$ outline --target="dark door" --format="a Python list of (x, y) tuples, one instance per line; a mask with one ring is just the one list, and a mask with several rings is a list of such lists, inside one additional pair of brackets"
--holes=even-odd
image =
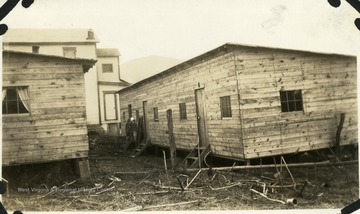
[(149, 134), (148, 129), (149, 125), (148, 125), (149, 123), (148, 118), (147, 105), (147, 101), (143, 101), (143, 110), (144, 124), (143, 122), (144, 126), (144, 136), (147, 138), (149, 138)]
[(199, 140), (200, 146), (207, 146), (208, 144), (207, 130), (206, 123), (204, 100), (204, 89), (198, 89), (196, 90), (195, 91), (195, 95), (196, 111), (197, 121)]

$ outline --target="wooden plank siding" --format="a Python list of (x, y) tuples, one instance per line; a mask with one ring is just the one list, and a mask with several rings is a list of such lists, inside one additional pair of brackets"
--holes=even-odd
[[(147, 101), (148, 108), (150, 137), (153, 144), (166, 147), (168, 144), (168, 139), (166, 113), (167, 109), (173, 109), (173, 131), (177, 149), (184, 149), (189, 150), (195, 147), (198, 142), (198, 135), (196, 111), (195, 98), (195, 90), (199, 88), (204, 88), (204, 103), (206, 115), (206, 121), (209, 134), (209, 140), (213, 153), (223, 156), (230, 156), (238, 158), (243, 158), (243, 150), (241, 141), (240, 122), (236, 77), (233, 53), (222, 53), (209, 59), (188, 67), (178, 72), (172, 72), (171, 74), (161, 76), (158, 80), (147, 83), (125, 93), (120, 93), (121, 106), (120, 106), (122, 114), (125, 112), (126, 117), (121, 119), (124, 124), (128, 118), (128, 105), (131, 104), (133, 113), (137, 110), (143, 115), (142, 102)], [(220, 96), (230, 96), (231, 100), (232, 118), (221, 119)], [(179, 103), (186, 103), (187, 120), (180, 120)], [(153, 107), (157, 107), (159, 111), (159, 120), (154, 122), (153, 113)], [(121, 133), (125, 133), (124, 129)]]
[[(341, 139), (341, 145), (353, 144), (357, 143), (357, 106), (356, 59), (352, 57), (272, 49), (256, 48), (242, 48), (236, 51), (236, 63), (239, 81), (240, 105), (242, 120), (244, 151), (245, 159), (284, 154), (323, 148), (334, 146), (337, 126), (341, 112), (345, 113), (346, 117)], [(280, 98), (279, 94), (280, 90), (302, 90), (303, 111), (297, 112), (281, 112)]]
[[(341, 145), (353, 144), (357, 143), (357, 108), (356, 57), (300, 51), (239, 45), (233, 44), (226, 44), (220, 47), (119, 91), (121, 103), (122, 123), (125, 124), (128, 117), (128, 105), (132, 105), (133, 116), (137, 109), (142, 116), (142, 102), (147, 101), (149, 121), (149, 130), (152, 143), (156, 145), (167, 146), (168, 140), (166, 114), (167, 109), (173, 109), (174, 135), (177, 149), (191, 149), (197, 144), (198, 138), (195, 98), (194, 89), (203, 88), (205, 100), (206, 123), (210, 145), (215, 155), (236, 159), (248, 159), (325, 148), (334, 145), (335, 135), (340, 113), (344, 112), (346, 117), (341, 138)], [(280, 90), (302, 90), (303, 111), (289, 112), (281, 112)], [(232, 118), (221, 118), (220, 97), (230, 95), (232, 114)], [(186, 103), (187, 120), (180, 120), (179, 109), (179, 103)], [(159, 120), (154, 122), (153, 113), (153, 107), (157, 107), (159, 111)]]
[(2, 138), (3, 152), (2, 157), (4, 166), (22, 164), (37, 163), (68, 159), (88, 157), (88, 142), (86, 122), (85, 97), (85, 89), (83, 65), (75, 59), (62, 59), (58, 57), (53, 58), (48, 56), (16, 53), (3, 53), (3, 87), (27, 86), (30, 98), (30, 113), (18, 115), (14, 114), (9, 115), (3, 114), (3, 121), (2, 126), (3, 140)]

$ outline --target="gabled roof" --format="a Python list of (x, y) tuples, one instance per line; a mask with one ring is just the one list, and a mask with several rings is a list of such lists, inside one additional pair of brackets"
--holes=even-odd
[(200, 63), (212, 57), (226, 53), (237, 49), (246, 48), (267, 49), (286, 51), (305, 53), (317, 54), (322, 55), (341, 56), (350, 57), (356, 57), (356, 56), (340, 54), (331, 53), (317, 52), (301, 50), (288, 49), (282, 48), (271, 47), (251, 45), (245, 44), (229, 43), (220, 46), (203, 54), (200, 55), (181, 63), (166, 70), (144, 79), (118, 91), (119, 94), (123, 93), (134, 88), (140, 87), (140, 86), (149, 82), (155, 81), (159, 78), (173, 73), (180, 72), (185, 69)]
[(94, 66), (97, 61), (97, 60), (90, 59), (76, 58), (70, 58), (62, 56), (56, 55), (37, 54), (36, 53), (24, 52), (8, 50), (3, 50), (3, 59), (4, 59), (10, 55), (15, 54), (26, 56), (39, 57), (47, 58), (52, 59), (56, 59), (70, 61), (78, 63), (83, 65), (87, 72), (88, 69)]
[(117, 57), (121, 55), (118, 49), (116, 48), (97, 48), (96, 51), (97, 57)]
[(10, 28), (3, 37), (3, 43), (19, 43), (23, 44), (32, 43), (42, 44), (47, 43), (97, 43), (100, 41), (94, 33), (92, 29), (44, 29), (12, 29)]

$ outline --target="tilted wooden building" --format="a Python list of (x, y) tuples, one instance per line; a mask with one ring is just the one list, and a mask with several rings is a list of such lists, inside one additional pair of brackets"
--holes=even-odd
[(48, 162), (69, 159), (76, 159), (87, 158), (89, 149), (87, 136), (85, 96), (84, 75), (96, 62), (95, 60), (66, 58), (66, 57), (11, 51), (3, 51), (3, 62), (2, 81), (3, 85), (2, 92), (2, 129), (3, 133), (2, 146), (2, 157), (4, 166), (24, 164)]
[[(357, 84), (356, 57), (350, 56), (331, 54), (234, 44), (226, 44), (180, 64), (119, 91), (121, 103), (122, 123), (124, 124), (130, 115), (143, 115), (145, 120), (146, 134), (153, 144), (160, 146), (169, 146), (169, 127), (177, 149), (192, 150), (200, 141), (200, 146), (210, 145), (212, 153), (217, 156), (241, 160), (319, 149), (334, 146), (337, 126), (342, 112), (346, 114), (341, 137), (341, 145), (357, 144)], [(172, 109), (172, 127), (168, 125), (167, 109)]]

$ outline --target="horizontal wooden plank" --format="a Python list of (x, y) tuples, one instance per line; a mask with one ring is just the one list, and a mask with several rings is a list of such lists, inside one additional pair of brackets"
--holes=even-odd
[(88, 157), (88, 152), (86, 151), (80, 151), (76, 152), (66, 153), (59, 155), (43, 155), (28, 157), (19, 156), (21, 157), (3, 157), (3, 166), (5, 166), (16, 165), (21, 164), (40, 163), (52, 161), (64, 160), (71, 159)]
[(31, 132), (15, 133), (11, 133), (3, 132), (3, 140), (20, 140), (25, 138), (29, 139), (36, 138), (55, 137), (63, 136), (80, 135), (84, 134), (83, 135), (87, 134), (87, 129), (83, 128), (74, 128), (70, 129), (59, 130), (47, 131), (41, 131)]

